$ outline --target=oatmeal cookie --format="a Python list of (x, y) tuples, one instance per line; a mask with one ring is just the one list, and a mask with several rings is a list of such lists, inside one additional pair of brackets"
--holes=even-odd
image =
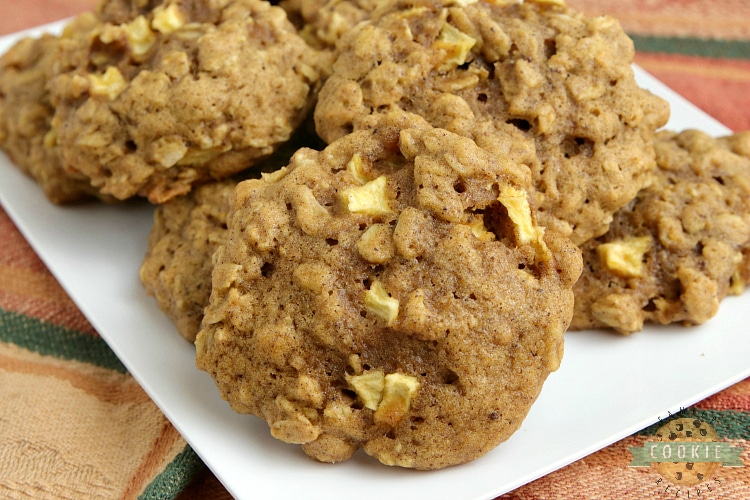
[[(723, 137), (719, 139), (719, 143), (734, 153), (750, 160), (750, 131), (741, 131), (728, 136)], [(750, 284), (750, 244), (743, 246), (742, 250), (743, 258), (739, 268), (738, 279), (732, 282), (736, 288), (736, 292), (740, 292), (739, 284), (740, 282), (744, 288)]]
[(750, 159), (734, 153), (729, 147), (733, 143), (749, 145), (750, 136), (717, 140), (700, 131), (688, 130), (680, 133), (661, 132), (655, 142), (657, 162), (654, 184), (640, 192), (633, 202), (616, 213), (610, 229), (605, 235), (583, 245), (584, 271), (574, 289), (576, 301), (571, 329), (608, 327), (626, 335), (642, 329), (644, 322), (701, 324), (715, 315), (722, 299), (729, 293), (741, 293), (748, 280), (747, 258), (750, 247)]
[(538, 226), (527, 199), (528, 174), (511, 160), (490, 155), (471, 140), (429, 125), (414, 116), (390, 114), (373, 129), (355, 132), (337, 140), (320, 153), (306, 148), (297, 152), (286, 169), (238, 184), (228, 222), (229, 240), (214, 253), (213, 290), (196, 343), (198, 367), (210, 373), (224, 397), (237, 412), (257, 415), (268, 422), (271, 434), (284, 442), (300, 444), (307, 455), (325, 462), (345, 461), (359, 447), (385, 464), (422, 469), (435, 469), (466, 462), (486, 453), (518, 429), (549, 373), (557, 369), (563, 352), (563, 338), (572, 310), (572, 286), (580, 273), (580, 252), (567, 238)]
[(217, 246), (226, 241), (226, 219), (236, 181), (228, 179), (199, 186), (186, 195), (174, 198), (156, 208), (153, 225), (149, 238), (148, 251), (140, 268), (140, 279), (147, 293), (154, 297), (160, 309), (166, 313), (182, 336), (190, 342), (194, 341), (202, 319), (204, 309), (208, 302), (211, 290), (212, 256)]
[[(140, 279), (147, 293), (155, 298), (157, 304), (174, 323), (179, 333), (188, 341), (194, 342), (211, 292), (212, 256), (217, 247), (225, 242), (227, 231), (226, 219), (235, 187), (241, 177), (236, 177), (199, 186), (186, 195), (176, 197), (156, 207), (148, 248), (140, 269)], [(264, 172), (273, 172), (288, 164), (291, 156), (300, 146), (321, 147), (320, 141), (312, 132), (312, 128), (307, 121), (295, 133), (292, 139), (251, 170), (242, 173), (247, 177), (258, 177)]]
[(636, 85), (631, 65), (634, 53), (633, 43), (612, 17), (589, 18), (557, 2), (542, 1), (512, 2), (485, 2), (392, 1), (390, 9), (376, 9), (369, 21), (361, 22), (345, 34), (337, 45), (338, 54), (331, 76), (323, 86), (315, 112), (317, 131), (328, 143), (354, 130), (368, 127), (376, 115), (398, 108), (424, 117), (433, 125), (470, 138), (493, 154), (507, 156), (527, 166), (533, 178), (532, 204), (538, 207), (539, 223), (567, 235), (578, 244), (606, 232), (613, 213), (633, 199), (638, 190), (647, 185), (654, 162), (653, 134), (668, 118), (668, 103)]
[[(160, 3), (110, 2), (105, 17), (123, 21), (119, 24), (103, 20), (60, 47), (57, 56), (61, 70), (52, 83), (52, 104), (57, 108), (53, 123), (64, 168), (87, 176), (95, 187), (122, 200), (138, 194), (157, 204), (189, 191), (193, 185), (230, 176), (253, 165), (287, 141), (312, 106), (323, 67), (328, 56), (309, 47), (299, 36), (283, 10), (260, 0), (169, 0)], [(123, 13), (116, 9), (118, 4), (136, 5)], [(129, 14), (139, 14), (134, 19), (124, 20)]]
[(97, 195), (98, 191), (92, 187), (84, 176), (66, 172), (63, 168), (56, 148), (52, 147), (54, 140), (51, 130), (51, 123), (54, 113), (47, 84), (54, 68), (54, 54), (60, 38), (52, 35), (43, 35), (38, 38), (26, 38), (21, 40), (0, 58), (0, 148), (6, 152), (12, 162), (37, 182), (51, 202), (61, 204), (81, 201)]

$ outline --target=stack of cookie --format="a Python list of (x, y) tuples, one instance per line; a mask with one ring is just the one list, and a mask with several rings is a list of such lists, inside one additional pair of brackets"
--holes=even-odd
[(741, 293), (750, 277), (750, 133), (716, 140), (697, 131), (657, 132), (668, 121), (668, 104), (636, 84), (632, 70), (633, 44), (612, 17), (589, 18), (556, 0), (517, 1), (437, 0), (285, 0), (277, 7), (260, 0), (169, 0), (154, 2), (104, 1), (96, 12), (78, 17), (61, 36), (22, 41), (0, 61), (0, 142), (16, 164), (37, 180), (54, 203), (70, 202), (93, 196), (108, 201), (144, 197), (159, 205), (140, 278), (187, 340), (196, 342), (198, 368), (209, 372), (232, 409), (265, 419), (274, 438), (300, 445), (309, 456), (326, 463), (346, 460), (359, 448), (385, 464), (432, 470), (470, 461), (490, 451), (518, 429), (549, 375), (561, 364), (565, 330), (604, 327), (628, 334), (641, 329), (644, 322), (698, 324), (710, 319), (727, 293)]

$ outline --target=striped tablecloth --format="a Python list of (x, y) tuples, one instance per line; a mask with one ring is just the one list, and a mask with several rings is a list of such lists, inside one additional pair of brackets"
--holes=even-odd
[[(2, 209), (0, 209), (0, 498), (89, 499), (225, 499), (231, 497), (142, 390), (57, 283)], [(569, 4), (590, 14), (610, 14), (618, 18), (636, 43), (638, 64), (735, 131), (750, 129), (750, 2), (741, 0), (569, 0)], [(632, 456), (629, 447), (639, 447), (652, 438), (660, 424), (655, 425), (501, 497), (505, 499), (668, 498), (709, 498), (750, 499), (750, 467), (722, 467), (707, 482), (691, 487), (673, 485), (651, 468), (628, 468)], [(709, 422), (723, 439), (742, 451), (741, 458), (750, 465), (750, 378), (686, 409), (683, 414)], [(58, 19), (92, 8), (95, 0), (25, 0), (11, 3), (3, 0), (0, 35)]]

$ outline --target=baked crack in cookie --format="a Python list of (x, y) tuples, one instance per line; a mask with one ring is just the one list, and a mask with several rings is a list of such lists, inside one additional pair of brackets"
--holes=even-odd
[(51, 100), (56, 112), (51, 124), (64, 168), (86, 176), (94, 187), (121, 200), (140, 194), (156, 204), (189, 191), (193, 185), (230, 176), (262, 160), (288, 139), (313, 106), (322, 71), (330, 64), (327, 54), (311, 49), (299, 36), (282, 9), (260, 0), (168, 0), (164, 2), (107, 2), (99, 8), (101, 19), (87, 13), (68, 32), (76, 34), (62, 43), (56, 56), (59, 69), (50, 86)]
[(750, 252), (750, 154), (750, 133), (736, 134), (728, 138), (715, 139), (702, 132), (690, 130), (679, 133), (661, 132), (655, 142), (658, 167), (653, 184), (640, 192), (635, 200), (616, 214), (608, 233), (583, 245), (584, 266), (582, 276), (574, 288), (576, 301), (571, 329), (612, 328), (624, 334), (640, 331), (645, 322), (662, 323), (702, 324), (715, 315), (721, 301), (727, 294), (741, 294), (750, 278), (748, 259)]
[(562, 233), (578, 244), (606, 232), (613, 213), (633, 199), (638, 190), (646, 186), (654, 163), (653, 134), (668, 118), (668, 103), (637, 86), (632, 69), (634, 46), (617, 21), (609, 17), (588, 18), (558, 1), (497, 2), (416, 0), (391, 2), (373, 11), (369, 20), (361, 22), (345, 33), (336, 45), (337, 53), (332, 76), (324, 83), (314, 114), (319, 135), (328, 143), (354, 130), (370, 127), (370, 121), (394, 109), (417, 113), (433, 125), (470, 138), (492, 154), (510, 157), (530, 170), (534, 187), (530, 194), (541, 225)]
[(309, 456), (326, 463), (346, 460), (360, 447), (383, 463), (420, 469), (436, 469), (473, 460), (507, 439), (519, 427), (549, 373), (558, 368), (563, 352), (563, 338), (573, 307), (572, 286), (581, 272), (580, 252), (567, 238), (538, 226), (528, 199), (528, 172), (508, 159), (490, 155), (469, 139), (430, 126), (413, 115), (386, 115), (374, 129), (357, 131), (333, 142), (324, 150), (299, 149), (287, 168), (238, 184), (228, 218), (228, 239), (214, 254), (212, 293), (196, 342), (198, 367), (210, 373), (224, 398), (240, 413), (254, 414), (267, 421), (272, 435), (283, 442), (300, 444)]

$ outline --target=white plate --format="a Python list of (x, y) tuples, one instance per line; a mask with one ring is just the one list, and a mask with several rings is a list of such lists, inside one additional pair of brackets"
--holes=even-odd
[[(428, 473), (385, 467), (360, 452), (350, 461), (335, 465), (319, 464), (303, 455), (298, 447), (278, 442), (269, 436), (267, 425), (255, 417), (235, 414), (219, 395), (210, 377), (194, 367), (194, 348), (183, 340), (139, 285), (138, 273), (152, 222), (152, 207), (114, 207), (97, 204), (60, 208), (48, 203), (39, 188), (0, 154), (0, 202), (45, 263), (131, 373), (235, 498), (315, 498), (357, 500), (389, 498), (436, 499), (483, 499), (495, 497), (587, 455), (656, 422), (658, 418), (692, 404), (750, 375), (750, 296), (726, 298), (717, 317), (699, 328), (648, 328), (628, 338), (603, 332), (567, 333), (565, 358), (559, 371), (552, 374), (520, 430), (511, 439), (482, 458), (465, 465)], [(719, 136), (729, 130), (637, 68), (639, 83), (669, 100), (672, 106), (671, 129), (697, 128)], [(0, 52), (4, 52), (19, 35), (0, 38)], [(43, 28), (59, 30), (59, 23)]]

